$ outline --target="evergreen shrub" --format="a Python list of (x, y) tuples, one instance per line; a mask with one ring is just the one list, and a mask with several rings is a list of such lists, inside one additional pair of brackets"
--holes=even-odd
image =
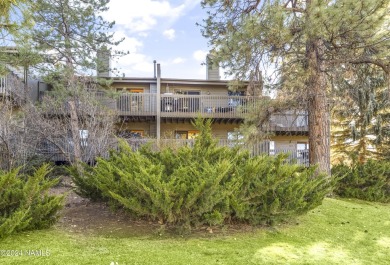
[(48, 194), (49, 189), (58, 183), (58, 179), (51, 179), (47, 178), (51, 168), (47, 165), (43, 165), (31, 175), (25, 175), (20, 173), (20, 167), (7, 172), (0, 170), (0, 238), (1, 238), (13, 233), (25, 230), (40, 229), (47, 228), (54, 224), (59, 217), (58, 212), (63, 206), (64, 196), (53, 196)]
[(335, 187), (334, 193), (342, 197), (356, 198), (369, 201), (384, 202), (390, 202), (390, 162), (382, 160), (369, 160), (365, 163), (354, 163), (350, 166), (343, 164), (337, 165), (332, 168), (332, 175), (340, 179)]
[(189, 227), (204, 224), (214, 225), (234, 221), (253, 223), (269, 223), (303, 213), (319, 205), (324, 197), (330, 190), (331, 183), (322, 176), (315, 177), (315, 167), (306, 168), (302, 166), (285, 163), (287, 155), (280, 155), (276, 157), (261, 156), (253, 157), (247, 152), (239, 148), (219, 147), (211, 132), (211, 121), (198, 119), (195, 124), (200, 133), (192, 146), (184, 146), (176, 149), (166, 148), (156, 152), (147, 146), (137, 151), (133, 151), (126, 142), (121, 142), (119, 151), (112, 151), (108, 159), (98, 158), (95, 167), (85, 165), (83, 174), (72, 174), (79, 193), (85, 196), (96, 198), (102, 198), (127, 209), (134, 215), (158, 220), (162, 223), (179, 225)]

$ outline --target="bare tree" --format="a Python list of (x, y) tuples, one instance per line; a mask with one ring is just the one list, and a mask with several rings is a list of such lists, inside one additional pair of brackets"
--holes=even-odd
[(28, 126), (29, 118), (23, 110), (25, 104), (29, 104), (24, 84), (19, 77), (12, 73), (9, 74), (1, 78), (1, 91), (0, 95), (1, 99), (0, 106), (0, 167), (3, 169), (8, 170), (14, 167), (24, 165), (31, 162), (35, 154), (34, 150), (36, 145), (37, 145), (38, 139), (31, 134)]
[(77, 82), (74, 82), (72, 86), (68, 86), (67, 90), (51, 91), (45, 94), (42, 98), (38, 107), (29, 111), (33, 116), (34, 124), (31, 125), (36, 135), (40, 138), (43, 145), (41, 152), (49, 156), (57, 155), (53, 159), (60, 160), (71, 163), (79, 161), (89, 162), (93, 162), (96, 156), (102, 156), (107, 155), (109, 150), (115, 140), (113, 136), (115, 121), (117, 116), (115, 111), (106, 104), (114, 101), (108, 97), (105, 92), (97, 89), (98, 85), (89, 78), (83, 77), (79, 77)]

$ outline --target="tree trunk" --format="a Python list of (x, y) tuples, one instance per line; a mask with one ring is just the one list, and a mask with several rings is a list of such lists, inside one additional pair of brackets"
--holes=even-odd
[(70, 111), (71, 124), (72, 137), (74, 148), (74, 161), (76, 165), (80, 162), (81, 162), (81, 157), (80, 138), (80, 134), (78, 118), (77, 112), (74, 99), (68, 102)]
[(324, 45), (321, 39), (308, 40), (306, 50), (308, 78), (306, 86), (307, 91), (309, 122), (309, 158), (310, 164), (318, 164), (318, 172), (323, 172), (330, 176), (330, 117), (327, 96), (327, 87), (326, 78), (324, 70), (324, 63), (321, 58), (324, 53)]

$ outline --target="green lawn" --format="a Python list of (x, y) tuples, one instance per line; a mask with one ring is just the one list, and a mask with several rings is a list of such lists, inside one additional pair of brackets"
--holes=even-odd
[[(372, 203), (350, 200), (325, 199), (323, 205), (288, 225), (283, 225), (248, 233), (224, 235), (195, 236), (185, 237), (168, 235), (161, 237), (152, 232), (143, 236), (122, 237), (109, 237), (74, 234), (55, 228), (49, 230), (29, 232), (9, 237), (0, 242), (0, 250), (21, 250), (24, 256), (12, 257), (0, 257), (0, 264), (108, 264), (185, 264), (318, 264), (390, 264), (390, 205)], [(28, 250), (41, 250), (48, 251), (49, 256), (37, 256), (27, 255)]]

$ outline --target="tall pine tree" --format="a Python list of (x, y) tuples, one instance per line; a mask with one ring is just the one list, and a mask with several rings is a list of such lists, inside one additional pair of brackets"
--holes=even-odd
[(388, 136), (388, 126), (390, 126), (390, 102), (389, 94), (386, 88), (385, 75), (378, 67), (367, 65), (353, 65), (341, 72), (335, 71), (335, 78), (333, 81), (333, 98), (334, 105), (332, 111), (332, 147), (334, 154), (334, 160), (342, 160), (346, 157), (352, 156), (356, 158), (358, 162), (363, 163), (369, 158), (381, 158), (385, 155), (383, 147)]
[[(230, 69), (230, 73), (240, 77), (252, 70), (254, 66), (264, 63), (272, 63), (279, 75), (279, 84), (282, 89), (292, 91), (291, 96), (300, 96), (298, 100), (306, 102), (309, 116), (309, 132), (310, 164), (319, 164), (319, 170), (330, 174), (330, 122), (328, 93), (330, 87), (328, 73), (345, 64), (375, 64), (382, 68), (388, 77), (390, 73), (390, 66), (388, 59), (389, 38), (390, 33), (386, 30), (390, 0), (241, 0), (202, 0), (204, 8), (209, 8), (209, 16), (204, 24), (203, 35), (209, 39), (210, 45), (214, 48), (215, 60)], [(366, 55), (365, 49), (376, 49), (375, 56)]]
[(34, 51), (38, 53), (42, 58), (41, 63), (36, 65), (36, 69), (40, 70), (41, 75), (46, 76), (46, 81), (50, 84), (57, 90), (66, 91), (64, 100), (68, 106), (69, 114), (71, 118), (69, 125), (73, 142), (74, 159), (76, 162), (81, 160), (82, 152), (80, 142), (80, 130), (85, 128), (81, 128), (79, 123), (82, 119), (77, 108), (79, 99), (83, 97), (79, 93), (85, 93), (86, 89), (86, 84), (85, 79), (79, 79), (80, 75), (86, 76), (87, 75), (92, 76), (100, 63), (96, 54), (104, 48), (108, 56), (111, 52), (113, 47), (121, 41), (114, 41), (113, 38), (112, 28), (115, 22), (107, 22), (101, 17), (102, 13), (108, 10), (108, 6), (109, 0), (37, 0), (33, 2), (32, 17), (35, 23), (33, 29), (29, 31), (23, 36), (22, 40), (29, 43)]

